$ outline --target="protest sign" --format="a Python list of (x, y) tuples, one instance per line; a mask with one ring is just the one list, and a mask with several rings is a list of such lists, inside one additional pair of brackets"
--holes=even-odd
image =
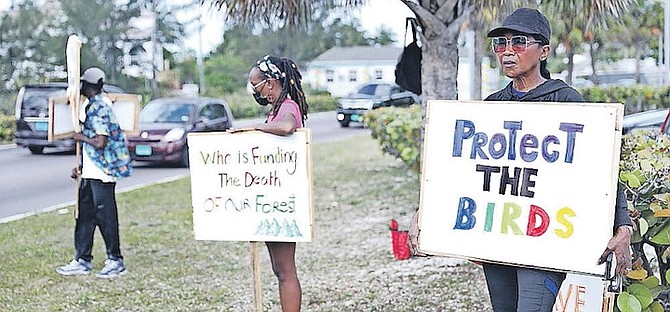
[(598, 275), (604, 275), (604, 267), (597, 266), (596, 262), (612, 234), (617, 185), (623, 104), (431, 101), (430, 101), (428, 106), (422, 168), (420, 210), (420, 251), (430, 254), (447, 255), (494, 262)]
[(311, 134), (309, 129), (298, 129), (294, 134), (287, 136), (279, 136), (255, 131), (235, 133), (189, 133), (188, 138), (194, 230), (196, 240), (310, 242), (313, 236), (313, 225), (311, 175)]
[[(124, 94), (104, 93), (103, 98), (107, 103), (111, 105), (113, 111), (121, 128), (126, 134), (135, 135), (139, 134), (139, 120), (141, 96), (134, 94)], [(49, 100), (49, 114), (48, 141), (72, 137), (75, 131), (79, 131), (73, 125), (70, 101), (67, 97), (51, 97)], [(78, 120), (83, 122), (85, 118), (85, 109), (87, 100), (81, 100), (82, 105), (79, 107)]]
[(600, 277), (572, 274), (567, 274), (566, 278), (563, 282), (558, 292), (553, 309), (554, 312), (575, 312), (598, 311), (603, 311), (603, 304), (605, 292), (605, 283)]

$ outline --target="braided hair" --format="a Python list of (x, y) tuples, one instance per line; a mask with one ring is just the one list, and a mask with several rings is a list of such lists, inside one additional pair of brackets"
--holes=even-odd
[(256, 66), (265, 77), (276, 79), (281, 82), (282, 88), (282, 92), (275, 102), (270, 113), (272, 115), (276, 115), (282, 103), (288, 96), (298, 104), (302, 117), (301, 124), (304, 125), (308, 111), (308, 106), (301, 83), (302, 77), (295, 63), (289, 59), (268, 55), (258, 60)]

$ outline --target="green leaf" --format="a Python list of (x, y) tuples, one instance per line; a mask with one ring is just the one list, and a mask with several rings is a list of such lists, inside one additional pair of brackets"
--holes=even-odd
[(631, 295), (627, 292), (623, 292), (617, 296), (617, 308), (623, 312), (641, 312), (642, 307), (640, 303), (637, 298)]
[(670, 270), (666, 270), (665, 275), (665, 277), (666, 281), (670, 281)]
[(645, 311), (652, 312), (664, 312), (663, 306), (657, 301), (655, 301), (645, 309)]
[(641, 182), (637, 176), (633, 175), (632, 175), (628, 177), (628, 185), (633, 188), (636, 188), (641, 186)]
[(641, 217), (638, 221), (639, 229), (639, 234), (642, 236), (646, 234), (649, 228), (649, 225), (646, 219), (642, 218)]
[(663, 229), (658, 232), (655, 236), (650, 239), (651, 242), (662, 245), (670, 245), (670, 227), (666, 225)]
[(627, 287), (627, 292), (637, 298), (642, 308), (645, 308), (651, 304), (653, 300), (650, 290), (642, 284), (635, 283), (637, 284), (632, 284)]
[(651, 276), (640, 282), (640, 283), (649, 289), (652, 289), (660, 285), (660, 280), (655, 276)]

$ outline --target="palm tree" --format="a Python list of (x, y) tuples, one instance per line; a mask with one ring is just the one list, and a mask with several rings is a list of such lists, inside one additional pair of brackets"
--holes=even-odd
[[(413, 12), (419, 21), (421, 30), (420, 37), (422, 45), (422, 91), (425, 99), (457, 99), (458, 46), (457, 39), (463, 25), (471, 16), (479, 3), (484, 5), (492, 12), (499, 12), (501, 7), (509, 9), (509, 1), (441, 0), (399, 0)], [(331, 9), (338, 6), (352, 8), (364, 4), (367, 0), (209, 0), (213, 4), (227, 11), (228, 20), (250, 24), (261, 22), (270, 27), (295, 26), (302, 25), (311, 17), (313, 13)], [(581, 27), (588, 29), (603, 22), (607, 16), (620, 14), (631, 0), (555, 0), (541, 4), (550, 12), (560, 13), (562, 19), (570, 29)], [(493, 13), (495, 17), (505, 16), (508, 12), (503, 9), (500, 15)], [(578, 24), (577, 20), (583, 20), (584, 24)]]

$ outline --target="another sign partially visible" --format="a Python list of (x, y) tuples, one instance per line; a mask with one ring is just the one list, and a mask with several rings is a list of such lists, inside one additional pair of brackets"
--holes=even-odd
[(423, 253), (457, 256), (471, 259), (603, 276), (604, 270), (596, 262), (612, 234), (617, 186), (623, 104), (429, 101), (424, 145), (420, 211), (420, 248)]
[(566, 278), (563, 282), (557, 295), (553, 310), (555, 312), (574, 312), (597, 311), (604, 311), (603, 307), (605, 284), (602, 279), (598, 277), (572, 274), (567, 274)]
[(311, 152), (311, 134), (309, 129), (301, 129), (289, 136), (278, 136), (257, 131), (236, 133), (188, 133), (188, 139), (194, 231), (196, 240), (310, 242), (313, 238), (314, 223), (312, 203)]
[[(139, 135), (139, 120), (141, 96), (133, 94), (125, 94), (105, 93), (104, 96), (109, 102), (122, 130), (127, 134)], [(66, 97), (58, 97), (54, 98), (49, 98), (49, 116), (48, 139), (50, 141), (71, 137), (76, 130), (72, 121), (72, 109), (69, 103), (71, 101)], [(87, 101), (81, 100), (82, 105), (79, 109), (79, 120), (85, 118), (85, 112), (84, 112)]]

